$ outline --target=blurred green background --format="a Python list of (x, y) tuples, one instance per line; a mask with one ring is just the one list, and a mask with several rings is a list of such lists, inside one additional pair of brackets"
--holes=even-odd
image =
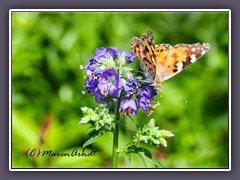
[[(135, 36), (139, 37), (148, 30), (152, 31), (155, 38), (155, 43), (166, 43), (174, 45), (180, 43), (208, 42), (211, 46), (210, 50), (201, 59), (173, 78), (163, 83), (163, 91), (158, 93), (154, 101), (161, 103), (152, 115), (161, 129), (171, 130), (175, 137), (168, 139), (168, 148), (161, 148), (148, 147), (153, 153), (154, 158), (159, 160), (166, 168), (228, 168), (229, 141), (228, 130), (228, 12), (223, 12), (12, 12), (12, 168), (106, 168), (111, 167), (112, 135), (107, 133), (87, 150), (97, 149), (96, 157), (45, 157), (33, 158), (25, 156), (25, 152), (30, 148), (39, 148), (43, 150), (52, 150), (58, 152), (71, 152), (75, 147), (81, 152), (81, 147), (85, 141), (89, 126), (78, 124), (82, 116), (81, 107), (86, 106), (94, 108), (96, 104), (93, 97), (87, 94), (82, 94), (85, 71), (79, 69), (79, 65), (86, 65), (97, 47), (109, 47), (113, 46), (131, 51), (130, 46), (130, 40)], [(131, 141), (131, 135), (127, 129), (134, 128), (131, 120), (126, 117), (127, 127), (121, 129), (120, 140), (120, 147)], [(137, 116), (132, 118), (141, 125), (146, 124), (150, 119), (141, 109)], [(127, 167), (122, 155), (119, 156), (119, 167)], [(140, 70), (139, 62), (136, 58), (132, 67)], [(140, 167), (137, 160), (134, 160), (132, 167)]]

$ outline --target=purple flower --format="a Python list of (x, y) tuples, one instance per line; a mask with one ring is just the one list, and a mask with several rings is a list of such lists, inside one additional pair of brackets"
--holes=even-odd
[(95, 71), (97, 67), (97, 63), (102, 61), (106, 59), (108, 54), (114, 58), (112, 59), (116, 59), (117, 57), (117, 53), (118, 49), (114, 47), (108, 48), (107, 49), (102, 47), (95, 49), (95, 55), (89, 60), (89, 64), (84, 68), (88, 69), (86, 70), (91, 72), (87, 72), (87, 75), (90, 74), (90, 73)]
[(135, 100), (131, 98), (123, 98), (121, 102), (119, 112), (122, 112), (124, 116), (124, 117), (130, 113), (134, 115), (134, 117), (137, 113), (137, 109), (138, 111), (137, 105)]
[(123, 80), (123, 88), (126, 94), (126, 97), (129, 97), (134, 94), (137, 90), (137, 88), (141, 86), (140, 83), (137, 82), (132, 74), (129, 74), (128, 77), (128, 81), (124, 79)]
[[(95, 50), (94, 56), (89, 60), (89, 64), (85, 66), (87, 78), (84, 86), (89, 94), (94, 95), (96, 103), (106, 104), (110, 104), (109, 105), (113, 104), (114, 100), (120, 98), (121, 92), (123, 89), (125, 92), (123, 98), (129, 98), (138, 91), (138, 87), (141, 85), (136, 81), (134, 77), (131, 73), (131, 68), (124, 66), (128, 63), (131, 63), (135, 57), (134, 53), (130, 53), (125, 50), (118, 52), (118, 48), (114, 47), (106, 48), (100, 47)], [(126, 108), (128, 111), (123, 110), (125, 115), (129, 113), (136, 114), (137, 108), (136, 102), (129, 101), (136, 106), (132, 107)], [(119, 78), (121, 77), (114, 71), (115, 68), (119, 69), (119, 71), (123, 77)]]
[(99, 81), (91, 79), (87, 79), (87, 80), (84, 85), (84, 86), (88, 93), (93, 94), (95, 91), (96, 93), (97, 88), (96, 90), (98, 82)]
[(138, 96), (138, 101), (139, 107), (140, 107), (146, 111), (147, 109), (148, 111), (151, 106), (151, 103), (155, 95), (157, 94), (153, 87), (149, 86), (145, 86), (144, 88), (139, 91)]
[(84, 85), (84, 86), (88, 93), (93, 94), (94, 94), (98, 91), (98, 87), (97, 86), (99, 81), (99, 77), (101, 73), (101, 71), (98, 71), (92, 72), (89, 70), (87, 70), (87, 79)]
[(102, 47), (98, 48), (95, 50), (95, 56), (93, 57), (98, 57), (105, 56), (106, 50), (106, 48)]
[(114, 47), (110, 47), (112, 48), (108, 48), (106, 51), (106, 53), (108, 53), (114, 58), (112, 59), (116, 59), (117, 58), (118, 48)]
[(97, 62), (100, 60), (92, 58), (91, 57), (89, 64), (85, 66), (87, 77), (91, 77), (93, 73), (94, 74), (100, 74), (104, 71), (103, 70), (102, 68), (97, 68)]
[(120, 78), (116, 72), (112, 69), (107, 69), (109, 70), (104, 71), (100, 76), (98, 84), (98, 89), (99, 89), (101, 94), (105, 96), (111, 97), (116, 99), (120, 97), (121, 90), (122, 84), (122, 82)]
[[(105, 49), (107, 48), (100, 47), (95, 50), (95, 55), (89, 60), (89, 64), (84, 67), (86, 70), (87, 79), (84, 85), (88, 93), (93, 94), (94, 94), (95, 98), (97, 102), (101, 102), (103, 94), (100, 94), (101, 91), (98, 89), (99, 81), (102, 80), (99, 76), (103, 74), (104, 67), (99, 67), (97, 66), (98, 62), (102, 61), (106, 59), (108, 54), (114, 58), (116, 58), (118, 49), (113, 47)], [(119, 81), (119, 78), (115, 78), (118, 79)]]
[(95, 56), (92, 58), (99, 60), (102, 58), (107, 58), (107, 54), (109, 53), (113, 58), (114, 59), (116, 59), (117, 58), (118, 48), (114, 47), (106, 48), (108, 49), (101, 47), (99, 49), (98, 47), (95, 51)]
[(95, 101), (100, 104), (105, 104), (108, 102), (104, 100), (104, 97), (106, 97), (99, 92), (101, 91), (97, 91), (94, 95), (95, 97)]
[(129, 52), (125, 50), (121, 50), (123, 51), (119, 52), (119, 56), (120, 56), (124, 53), (125, 54), (125, 58), (127, 58), (128, 62), (128, 63), (132, 63), (135, 57), (136, 57), (134, 53), (129, 53)]

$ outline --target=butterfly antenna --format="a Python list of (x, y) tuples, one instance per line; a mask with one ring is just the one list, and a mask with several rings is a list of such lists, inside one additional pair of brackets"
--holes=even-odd
[(177, 99), (183, 103), (187, 104), (189, 102), (185, 99), (184, 99), (178, 95), (176, 93), (172, 92)]
[[(184, 103), (187, 103), (188, 101), (177, 95), (176, 96), (176, 92), (175, 94), (172, 90), (168, 90), (172, 95), (173, 93), (175, 97)], [(162, 97), (162, 94), (160, 94), (160, 97)]]
[(187, 103), (187, 100), (184, 99), (177, 95), (175, 95), (176, 97), (184, 103)]

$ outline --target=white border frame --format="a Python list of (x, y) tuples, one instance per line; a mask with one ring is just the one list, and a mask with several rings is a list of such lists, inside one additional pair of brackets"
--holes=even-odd
[[(231, 171), (231, 62), (230, 64), (231, 58), (231, 9), (10, 9), (9, 12), (9, 171)], [(182, 169), (175, 168), (173, 169), (156, 169), (138, 168), (140, 169), (135, 168), (123, 169), (119, 168), (115, 169), (111, 169), (105, 168), (107, 169), (85, 168), (78, 168), (80, 169), (72, 168), (50, 168), (38, 169), (30, 168), (32, 169), (25, 168), (19, 169), (11, 167), (12, 163), (12, 149), (11, 145), (12, 133), (12, 93), (11, 82), (12, 64), (11, 44), (12, 40), (11, 31), (12, 33), (11, 26), (12, 12), (41, 12), (39, 11), (46, 12), (102, 12), (144, 12), (148, 11), (155, 12), (229, 12), (229, 28), (228, 44), (229, 48), (228, 69), (229, 90), (228, 88), (229, 94), (229, 113), (228, 117), (229, 133), (229, 169), (220, 169), (222, 168), (216, 169), (212, 168), (196, 169)]]

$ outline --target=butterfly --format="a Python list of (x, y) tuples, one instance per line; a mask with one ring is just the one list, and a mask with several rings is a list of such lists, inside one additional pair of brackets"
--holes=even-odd
[(188, 66), (193, 63), (206, 53), (210, 49), (210, 44), (206, 43), (184, 44), (178, 44), (174, 46), (164, 43), (155, 45), (153, 35), (151, 31), (148, 31), (139, 38), (135, 37), (131, 39), (131, 49), (136, 55), (140, 61), (140, 65), (142, 70), (146, 77), (146, 81), (154, 86), (157, 90), (161, 90), (161, 86), (162, 82), (174, 76), (180, 72)]

